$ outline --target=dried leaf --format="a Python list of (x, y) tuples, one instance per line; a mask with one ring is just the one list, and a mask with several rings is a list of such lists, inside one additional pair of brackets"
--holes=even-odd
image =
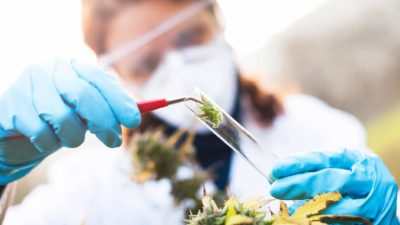
[(328, 208), (332, 204), (338, 202), (342, 197), (339, 192), (333, 193), (327, 193), (315, 196), (314, 198), (307, 202), (296, 210), (295, 213), (288, 217), (288, 211), (286, 203), (281, 202), (280, 208), (280, 212), (278, 216), (273, 215), (273, 225), (326, 225), (334, 223), (345, 224), (354, 224), (354, 222), (360, 222), (364, 224), (371, 224), (369, 221), (363, 218), (359, 217), (336, 215), (317, 215), (322, 211)]
[(276, 217), (274, 218), (273, 219), (273, 225), (300, 225), (300, 223), (296, 223), (290, 220), (289, 218), (285, 217)]
[(335, 192), (331, 193), (326, 193), (315, 196), (315, 197), (298, 208), (291, 216), (292, 219), (301, 218), (307, 218), (311, 216), (319, 214), (322, 211), (326, 209), (330, 205), (339, 201), (342, 197), (342, 195), (338, 192)]
[(285, 204), (282, 200), (280, 203), (280, 209), (279, 216), (283, 218), (288, 218), (289, 216), (289, 211), (287, 206), (286, 203)]

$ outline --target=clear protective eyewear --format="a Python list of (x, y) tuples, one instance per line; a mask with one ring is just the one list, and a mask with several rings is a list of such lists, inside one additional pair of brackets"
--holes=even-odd
[[(204, 0), (195, 3), (192, 5), (166, 20), (153, 29), (145, 33), (141, 36), (127, 43), (108, 53), (99, 56), (99, 64), (105, 67), (110, 67), (118, 61), (122, 59), (128, 55), (138, 50), (151, 42), (157, 38), (163, 35), (172, 30), (180, 24), (194, 16), (203, 10), (213, 5), (216, 2), (213, 0)], [(151, 64), (156, 62), (152, 62), (151, 58), (147, 63)], [(183, 39), (181, 42), (185, 42)]]

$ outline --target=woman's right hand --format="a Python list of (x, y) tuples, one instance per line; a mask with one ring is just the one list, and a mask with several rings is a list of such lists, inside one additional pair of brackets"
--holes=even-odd
[(0, 97), (0, 184), (5, 184), (23, 176), (38, 164), (47, 156), (62, 147), (76, 147), (82, 144), (87, 130), (96, 135), (99, 140), (109, 147), (116, 147), (122, 144), (121, 131), (121, 125), (130, 128), (137, 127), (140, 122), (140, 113), (135, 102), (120, 86), (113, 77), (97, 67), (79, 63), (75, 61), (56, 60), (51, 63), (26, 67), (15, 83)]

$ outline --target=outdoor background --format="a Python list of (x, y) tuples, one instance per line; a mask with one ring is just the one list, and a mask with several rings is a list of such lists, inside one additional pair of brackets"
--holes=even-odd
[[(400, 25), (400, 2), (395, 0), (219, 0), (226, 22), (226, 38), (235, 50), (245, 73), (259, 75), (267, 86), (286, 88), (297, 88), (303, 92), (317, 96), (335, 107), (348, 111), (358, 117), (367, 128), (370, 147), (385, 160), (394, 175), (400, 181), (400, 102)], [(12, 83), (24, 65), (48, 60), (55, 57), (72, 58), (95, 63), (95, 57), (83, 43), (80, 22), (80, 0), (14, 0), (0, 2), (0, 25), (1, 29), (0, 44), (0, 94)], [(63, 150), (48, 159), (43, 164), (27, 177), (20, 181), (17, 198), (17, 203), (32, 188), (46, 179), (45, 171), (49, 163), (74, 150)], [(89, 137), (89, 141), (84, 144), (81, 150), (97, 143)]]

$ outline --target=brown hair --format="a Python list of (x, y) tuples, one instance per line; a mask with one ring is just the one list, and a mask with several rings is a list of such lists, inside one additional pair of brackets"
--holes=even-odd
[[(107, 32), (108, 22), (111, 21), (112, 17), (118, 13), (119, 9), (132, 2), (145, 1), (143, 0), (82, 0), (83, 10), (82, 20), (84, 39), (87, 45), (98, 55), (105, 53), (105, 37)], [(262, 125), (268, 126), (272, 123), (275, 117), (283, 112), (283, 108), (280, 100), (277, 95), (269, 92), (262, 88), (261, 87), (256, 80), (253, 80), (246, 77), (240, 76), (239, 83), (241, 96), (250, 107), (252, 116), (256, 119), (256, 121)], [(149, 119), (146, 115), (143, 119), (142, 127), (145, 128), (156, 124), (153, 119)], [(190, 1), (188, 0), (168, 0), (171, 1)]]

